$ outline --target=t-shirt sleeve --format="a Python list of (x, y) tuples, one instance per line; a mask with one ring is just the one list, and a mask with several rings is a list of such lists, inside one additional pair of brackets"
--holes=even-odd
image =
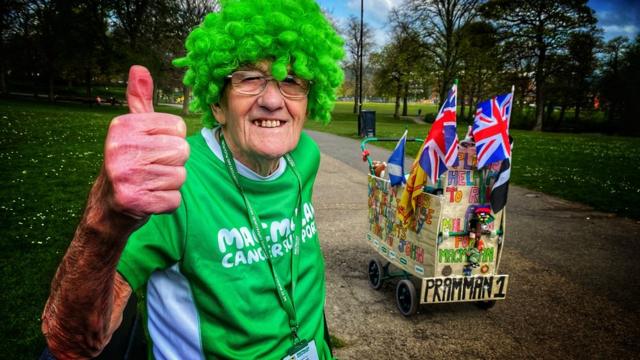
[(314, 181), (320, 164), (320, 150), (317, 144), (309, 135), (304, 132), (302, 132), (300, 140), (297, 147), (291, 154), (296, 162), (296, 166), (300, 169), (303, 177), (305, 181)]
[(149, 221), (131, 235), (128, 240), (117, 267), (117, 271), (123, 276), (134, 290), (145, 284), (149, 277), (154, 271), (168, 268), (181, 259), (186, 235), (186, 213), (183, 202), (177, 210), (170, 214), (152, 215)]

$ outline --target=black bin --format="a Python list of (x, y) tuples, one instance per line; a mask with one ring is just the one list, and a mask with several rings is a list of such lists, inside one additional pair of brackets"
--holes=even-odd
[(359, 134), (362, 137), (375, 137), (376, 135), (375, 124), (376, 126), (376, 112), (371, 110), (362, 110), (361, 112), (359, 124), (360, 125)]

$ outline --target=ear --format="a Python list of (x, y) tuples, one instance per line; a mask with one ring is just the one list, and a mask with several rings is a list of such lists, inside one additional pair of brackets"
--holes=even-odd
[(226, 115), (219, 103), (215, 103), (217, 104), (211, 104), (210, 107), (213, 115), (218, 123), (223, 127), (226, 123)]

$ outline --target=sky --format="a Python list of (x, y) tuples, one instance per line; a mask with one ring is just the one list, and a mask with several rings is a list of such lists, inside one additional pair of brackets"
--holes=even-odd
[[(617, 36), (627, 36), (631, 41), (640, 31), (640, 0), (589, 0), (588, 5), (593, 9), (598, 20), (598, 26), (603, 29), (605, 41)], [(403, 0), (364, 0), (364, 18), (375, 30), (376, 45), (383, 45), (388, 39), (387, 32), (385, 26), (390, 9), (400, 4)], [(345, 21), (351, 14), (360, 19), (360, 0), (317, 0), (321, 7), (328, 11), (334, 18), (341, 22)]]

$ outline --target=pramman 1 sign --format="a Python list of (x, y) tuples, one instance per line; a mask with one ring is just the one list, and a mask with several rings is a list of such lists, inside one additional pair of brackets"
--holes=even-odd
[(500, 300), (505, 299), (508, 282), (508, 275), (494, 275), (492, 276), (447, 277), (427, 278), (423, 278), (421, 299), (421, 303), (439, 303), (469, 301), (477, 301)]

